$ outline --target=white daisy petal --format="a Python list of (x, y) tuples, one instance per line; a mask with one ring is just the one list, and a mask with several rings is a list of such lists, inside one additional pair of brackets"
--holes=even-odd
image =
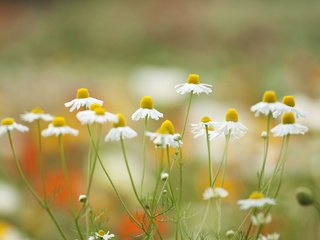
[(214, 189), (210, 187), (211, 188), (207, 188), (204, 192), (203, 195), (203, 199), (206, 200), (213, 198), (224, 198), (228, 196), (229, 195), (228, 191), (224, 190), (226, 189), (220, 188), (214, 188)]
[(74, 111), (76, 109), (78, 110), (82, 107), (89, 109), (90, 105), (96, 103), (100, 105), (104, 104), (103, 103), (103, 101), (93, 98), (89, 96), (89, 91), (85, 88), (79, 88), (77, 92), (77, 98), (70, 101), (64, 104), (66, 108), (67, 107), (70, 107), (70, 112)]
[[(77, 118), (83, 125), (88, 124), (98, 123), (102, 124), (108, 122), (112, 122), (116, 123), (118, 122), (118, 118), (116, 115), (105, 111), (100, 114), (98, 114), (94, 111), (90, 110), (86, 110), (78, 112), (76, 116)], [(104, 108), (99, 108), (102, 109)]]
[(308, 128), (300, 124), (295, 123), (291, 124), (281, 124), (283, 123), (279, 124), (272, 129), (271, 130), (271, 131), (275, 137), (281, 137), (286, 135), (301, 134), (303, 135), (304, 134), (308, 131)]
[(145, 119), (146, 116), (149, 116), (147, 117), (156, 120), (158, 120), (163, 117), (163, 114), (158, 111), (155, 109), (140, 108), (135, 112), (131, 115), (132, 120), (137, 121), (141, 119)]
[(29, 128), (23, 125), (19, 124), (14, 121), (14, 119), (10, 118), (6, 118), (2, 120), (0, 127), (0, 136), (8, 132), (8, 131), (12, 132), (10, 131), (16, 130), (20, 132), (25, 132), (29, 131)]
[(137, 136), (137, 134), (134, 130), (127, 126), (123, 126), (125, 127), (121, 127), (111, 128), (108, 134), (106, 135), (105, 140), (106, 142), (113, 141), (119, 141), (121, 136), (124, 139), (129, 139), (133, 138)]

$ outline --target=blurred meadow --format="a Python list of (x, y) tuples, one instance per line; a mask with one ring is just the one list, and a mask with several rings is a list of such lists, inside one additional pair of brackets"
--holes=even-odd
[[(113, 113), (121, 112), (126, 116), (128, 125), (138, 132), (138, 138), (126, 141), (128, 155), (137, 183), (141, 175), (141, 164), (143, 123), (130, 121), (130, 116), (139, 106), (140, 97), (150, 95), (154, 99), (156, 108), (174, 122), (177, 132), (181, 131), (188, 98), (175, 93), (174, 86), (185, 81), (189, 73), (199, 73), (202, 82), (213, 85), (213, 94), (195, 97), (191, 109), (189, 124), (197, 122), (205, 115), (210, 115), (215, 121), (224, 120), (225, 111), (231, 107), (237, 108), (241, 122), (249, 128), (248, 133), (245, 137), (230, 145), (229, 163), (226, 186), (230, 194), (224, 205), (223, 230), (236, 228), (246, 213), (239, 210), (236, 201), (245, 198), (254, 190), (257, 180), (256, 173), (262, 164), (263, 142), (260, 136), (265, 127), (265, 117), (255, 118), (249, 107), (261, 100), (264, 90), (275, 90), (280, 101), (282, 95), (294, 95), (298, 107), (305, 110), (307, 117), (298, 121), (310, 128), (306, 136), (293, 136), (290, 143), (284, 181), (276, 207), (272, 210), (273, 220), (265, 229), (279, 232), (282, 239), (296, 240), (307, 239), (320, 239), (319, 217), (313, 208), (300, 207), (295, 198), (296, 187), (307, 186), (320, 194), (320, 76), (320, 1), (281, 0), (277, 1), (230, 0), (220, 1), (163, 0), (135, 1), (0, 1), (0, 117), (12, 116), (20, 123), (20, 114), (39, 106), (51, 114), (65, 116), (69, 125), (81, 131), (78, 137), (65, 137), (66, 158), (68, 163), (75, 201), (85, 191), (86, 167), (88, 152), (88, 135), (85, 128), (63, 104), (76, 97), (76, 90), (81, 87), (88, 88), (92, 96), (105, 101), (104, 108)], [(0, 240), (41, 239), (58, 239), (55, 229), (46, 214), (26, 190), (21, 181), (13, 162), (7, 138), (3, 135), (0, 140)], [(207, 181), (203, 176), (207, 171), (206, 148), (204, 139), (194, 139), (188, 128), (184, 141), (185, 169), (184, 198), (193, 208), (188, 224), (197, 226), (204, 207), (202, 197)], [(126, 216), (101, 170), (98, 166), (93, 182), (92, 207), (102, 227), (109, 230), (122, 240), (131, 239), (131, 234), (138, 231)], [(65, 216), (69, 214), (66, 207), (68, 199), (60, 166), (57, 139), (47, 138), (43, 140), (46, 164), (47, 191), (52, 205), (65, 228), (73, 228), (72, 223)], [(140, 209), (129, 186), (129, 179), (122, 159), (120, 145), (116, 143), (102, 143), (101, 156), (121, 193), (132, 209)], [(14, 133), (15, 145), (26, 174), (37, 190), (41, 192), (35, 131), (30, 125), (30, 134)], [(280, 139), (272, 137), (267, 167), (267, 173), (273, 169), (281, 144)], [(222, 154), (224, 139), (214, 142), (213, 159), (216, 167)], [(148, 141), (149, 168), (155, 170), (154, 146)], [(159, 228), (168, 236), (172, 230), (171, 224), (163, 223)], [(160, 123), (152, 120), (148, 129), (156, 130)], [(104, 136), (110, 126), (104, 128)], [(279, 121), (273, 120), (272, 127)], [(147, 176), (152, 179), (151, 171)], [(155, 183), (151, 180), (148, 187)]]

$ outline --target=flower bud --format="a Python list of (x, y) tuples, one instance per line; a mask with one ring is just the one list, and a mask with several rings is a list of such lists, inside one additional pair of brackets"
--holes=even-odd
[(297, 201), (298, 201), (300, 205), (304, 206), (308, 206), (313, 204), (314, 202), (314, 196), (312, 192), (309, 188), (305, 187), (298, 187), (296, 191), (296, 195)]
[(84, 203), (87, 201), (87, 196), (85, 195), (80, 195), (79, 198), (79, 202)]
[(165, 173), (161, 173), (161, 179), (162, 181), (166, 181), (168, 179), (169, 175), (168, 173), (164, 172)]
[(228, 230), (226, 233), (227, 240), (228, 239), (232, 239), (234, 237), (235, 233), (233, 230)]

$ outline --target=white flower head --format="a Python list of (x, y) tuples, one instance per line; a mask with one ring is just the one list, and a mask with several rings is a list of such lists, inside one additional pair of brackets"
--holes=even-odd
[[(95, 233), (95, 240), (96, 239), (107, 240), (112, 238), (116, 236), (114, 234), (110, 234), (109, 231), (106, 233), (104, 232), (106, 231), (100, 230), (99, 231)], [(92, 238), (89, 240), (93, 239), (94, 239), (94, 238), (90, 237)]]
[(272, 217), (270, 213), (269, 212), (266, 216), (264, 213), (261, 212), (256, 215), (253, 215), (251, 216), (252, 224), (258, 226), (268, 224), (270, 224), (272, 220)]
[[(273, 91), (266, 91), (263, 96), (263, 97), (262, 101), (252, 106), (250, 110), (255, 113), (255, 115), (256, 117), (260, 115), (261, 114), (267, 116), (283, 109), (284, 105), (283, 103), (277, 102), (276, 93)], [(274, 118), (277, 118), (275, 117), (277, 116), (273, 115)]]
[(174, 127), (171, 121), (169, 120), (165, 120), (157, 131), (158, 132), (146, 132), (146, 136), (148, 136), (153, 142), (156, 146), (156, 147), (165, 148), (168, 146), (170, 146), (174, 148), (178, 148), (182, 143), (180, 134), (174, 133)]
[(108, 122), (112, 122), (117, 123), (118, 121), (118, 117), (114, 114), (107, 112), (106, 111), (104, 108), (97, 104), (93, 104), (90, 106), (90, 110), (86, 110), (78, 112), (76, 115), (77, 119), (82, 123), (80, 124), (90, 124), (97, 123), (102, 124)]
[(160, 177), (162, 181), (166, 181), (168, 179), (169, 175), (168, 173), (164, 172), (160, 174), (162, 175)]
[(140, 102), (140, 108), (135, 112), (131, 115), (132, 120), (137, 121), (141, 119), (150, 118), (156, 120), (158, 120), (163, 117), (163, 114), (155, 109), (154, 106), (153, 99), (149, 96), (143, 96)]
[(194, 139), (195, 138), (206, 135), (206, 128), (208, 129), (208, 133), (210, 141), (221, 135), (221, 132), (217, 131), (217, 127), (221, 125), (221, 123), (215, 122), (212, 121), (210, 117), (206, 116), (203, 116), (205, 117), (202, 117), (200, 122), (199, 123), (191, 124), (192, 128), (191, 131), (194, 135)]
[(247, 129), (243, 124), (238, 121), (238, 114), (236, 110), (236, 109), (231, 108), (230, 110), (229, 108), (226, 114), (226, 121), (220, 124), (218, 131), (226, 136), (230, 134), (231, 136), (236, 138), (240, 138), (246, 134), (247, 130)]
[(211, 87), (212, 89), (212, 85), (200, 83), (200, 76), (197, 74), (189, 74), (188, 78), (187, 83), (185, 83), (179, 84), (175, 86), (177, 93), (181, 94), (181, 95), (192, 92), (193, 94), (197, 94), (204, 93), (208, 94), (212, 92)]
[(27, 122), (32, 122), (36, 120), (51, 121), (53, 120), (53, 116), (44, 112), (41, 108), (38, 107), (33, 109), (32, 110), (31, 112), (27, 112), (21, 115), (22, 120), (26, 121)]
[(224, 198), (228, 196), (229, 195), (228, 191), (225, 190), (225, 189), (217, 187), (218, 188), (214, 188), (210, 187), (206, 189), (203, 194), (203, 199), (206, 200), (213, 198)]
[(264, 130), (261, 134), (262, 139), (263, 138), (267, 138), (268, 137), (268, 133), (265, 131)]
[(13, 118), (6, 118), (2, 119), (0, 127), (0, 136), (8, 132), (9, 131), (16, 130), (20, 132), (25, 132), (29, 131), (29, 128), (23, 125), (16, 123)]
[(292, 112), (295, 116), (297, 118), (305, 117), (307, 115), (301, 109), (296, 107), (295, 104), (295, 100), (293, 96), (284, 96), (282, 102), (283, 103), (281, 107), (281, 108), (274, 112), (273, 113), (273, 117), (275, 118), (279, 116), (284, 113), (288, 112)]
[(242, 210), (246, 210), (252, 208), (261, 208), (265, 206), (266, 205), (275, 205), (276, 203), (274, 199), (265, 197), (263, 193), (259, 192), (253, 192), (249, 197), (248, 199), (240, 200), (237, 202), (240, 206), (241, 211)]
[(116, 114), (118, 118), (118, 122), (115, 123), (114, 121), (113, 125), (113, 129), (112, 127), (107, 135), (106, 134), (105, 140), (106, 142), (113, 141), (118, 141), (122, 138), (123, 139), (128, 139), (133, 138), (137, 136), (137, 133), (131, 128), (127, 126), (126, 125), (126, 121), (124, 116), (120, 113), (119, 113), (117, 114)]
[(70, 134), (74, 136), (77, 136), (79, 133), (79, 131), (68, 126), (66, 124), (65, 118), (63, 117), (57, 116), (59, 117), (54, 117), (51, 124), (49, 124), (48, 128), (43, 130), (42, 132), (42, 136), (45, 137), (53, 136), (54, 135), (58, 137), (58, 136), (63, 135)]
[(282, 117), (282, 122), (283, 123), (279, 124), (272, 129), (271, 130), (274, 136), (279, 137), (285, 136), (291, 134), (289, 135), (296, 134), (305, 134), (308, 130), (308, 128), (307, 127), (300, 124), (295, 123), (295, 117), (293, 113), (294, 112), (285, 112)]
[(280, 236), (280, 234), (278, 233), (274, 233), (272, 234), (268, 234), (267, 236), (261, 235), (263, 234), (260, 234), (258, 240), (279, 240)]
[(66, 108), (67, 107), (70, 107), (70, 112), (74, 111), (75, 109), (79, 110), (81, 106), (82, 107), (86, 107), (88, 109), (92, 103), (97, 103), (101, 105), (103, 104), (103, 101), (90, 97), (90, 95), (88, 89), (85, 88), (81, 88), (77, 90), (77, 98), (72, 100), (71, 101), (64, 104)]

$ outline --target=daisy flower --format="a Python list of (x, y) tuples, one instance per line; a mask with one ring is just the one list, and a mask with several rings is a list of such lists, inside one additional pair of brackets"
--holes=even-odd
[(253, 192), (249, 197), (248, 199), (240, 200), (237, 202), (240, 206), (240, 209), (245, 210), (252, 208), (260, 208), (266, 205), (275, 205), (276, 203), (274, 199), (263, 196), (265, 195), (261, 192)]
[(32, 122), (40, 119), (46, 121), (51, 121), (53, 120), (53, 116), (44, 112), (41, 108), (38, 107), (33, 109), (32, 110), (31, 112), (27, 112), (21, 115), (22, 120), (26, 121), (27, 122)]
[(90, 97), (90, 95), (88, 89), (84, 88), (81, 88), (77, 90), (77, 98), (72, 100), (72, 101), (65, 103), (65, 107), (70, 107), (70, 112), (74, 111), (75, 109), (79, 110), (81, 106), (82, 107), (86, 107), (88, 109), (92, 103), (97, 103), (101, 105), (103, 104), (103, 101)]
[(158, 148), (159, 147), (165, 148), (166, 146), (170, 146), (175, 148), (179, 147), (182, 143), (181, 139), (180, 134), (176, 134), (174, 131), (174, 127), (171, 121), (169, 120), (165, 120), (162, 124), (160, 128), (155, 132), (146, 132), (146, 136), (148, 136)]
[(51, 124), (49, 124), (48, 128), (43, 130), (42, 132), (42, 136), (45, 137), (54, 136), (52, 135), (58, 136), (62, 135), (69, 134), (76, 136), (79, 134), (79, 131), (68, 126), (66, 124), (65, 118), (63, 117), (57, 116), (59, 117), (54, 117)]
[(204, 93), (208, 94), (212, 92), (211, 87), (212, 89), (212, 85), (200, 83), (200, 76), (197, 74), (189, 74), (188, 78), (187, 83), (185, 83), (179, 84), (175, 86), (177, 93), (183, 95), (183, 94), (192, 92), (193, 94), (197, 94)]
[(16, 123), (13, 118), (6, 118), (2, 119), (0, 127), (0, 136), (8, 132), (9, 131), (16, 130), (21, 132), (25, 132), (29, 131), (29, 128), (23, 125)]
[(288, 113), (284, 113), (282, 117), (282, 122), (283, 123), (279, 124), (272, 129), (271, 130), (274, 136), (279, 137), (291, 134), (305, 134), (308, 130), (308, 128), (302, 125), (295, 123), (295, 117), (293, 112), (286, 112)]
[(225, 122), (221, 123), (218, 130), (219, 133), (223, 133), (226, 137), (229, 134), (234, 137), (239, 138), (243, 136), (244, 136), (247, 131), (247, 129), (243, 124), (238, 121), (238, 114), (236, 110), (237, 109), (228, 109), (227, 114), (226, 112)]
[(269, 234), (266, 236), (265, 236), (261, 234), (259, 236), (258, 240), (278, 240), (280, 238), (280, 234), (276, 233), (272, 233), (274, 234)]
[(220, 125), (218, 122), (213, 122), (210, 117), (206, 116), (205, 116), (203, 117), (202, 117), (200, 122), (199, 123), (191, 124), (192, 128), (191, 131), (194, 135), (194, 139), (195, 138), (206, 135), (206, 126), (208, 129), (209, 139), (212, 140), (222, 134), (214, 129)]
[[(266, 91), (263, 96), (263, 97), (262, 101), (252, 106), (250, 110), (255, 113), (255, 115), (256, 117), (260, 115), (261, 114), (268, 116), (268, 115), (280, 110), (280, 112), (282, 108), (283, 110), (284, 104), (277, 102), (277, 100), (276, 93), (273, 91)], [(277, 116), (273, 115), (274, 118), (277, 118), (275, 117)]]
[(90, 236), (88, 240), (100, 239), (101, 240), (107, 240), (112, 238), (116, 236), (113, 234), (109, 234), (109, 230), (106, 234), (105, 231), (101, 230), (100, 230), (94, 234), (96, 235), (94, 236)]
[(118, 121), (116, 124), (114, 121), (113, 126), (113, 127), (106, 136), (105, 139), (106, 142), (111, 141), (119, 141), (121, 137), (124, 139), (128, 139), (133, 138), (137, 136), (137, 133), (131, 128), (127, 126), (126, 125), (126, 121), (124, 116), (120, 113), (117, 114), (118, 120)]
[(296, 118), (304, 117), (306, 116), (304, 112), (299, 108), (298, 109), (295, 105), (295, 100), (293, 96), (284, 96), (282, 101), (283, 105), (281, 108), (274, 112), (273, 113), (273, 117), (275, 117), (275, 118), (279, 116), (283, 113), (288, 112), (293, 112)]
[(252, 224), (258, 226), (267, 224), (271, 223), (272, 219), (272, 217), (270, 213), (269, 212), (266, 216), (264, 213), (261, 212), (256, 215), (253, 215), (251, 216)]
[(217, 187), (219, 188), (215, 188), (209, 187), (211, 188), (207, 188), (204, 192), (203, 195), (203, 199), (206, 200), (213, 198), (224, 198), (228, 196), (229, 195), (228, 191), (224, 190), (226, 189), (221, 188)]
[(118, 117), (114, 114), (107, 112), (106, 111), (103, 107), (94, 105), (93, 103), (90, 107), (90, 110), (85, 110), (77, 113), (76, 115), (77, 119), (82, 123), (80, 124), (90, 124), (97, 123), (102, 124), (106, 122), (118, 122)]
[(150, 118), (156, 120), (158, 120), (163, 117), (163, 114), (155, 109), (154, 106), (153, 99), (149, 96), (143, 96), (140, 102), (140, 108), (135, 112), (131, 115), (132, 120), (137, 121), (141, 119)]

